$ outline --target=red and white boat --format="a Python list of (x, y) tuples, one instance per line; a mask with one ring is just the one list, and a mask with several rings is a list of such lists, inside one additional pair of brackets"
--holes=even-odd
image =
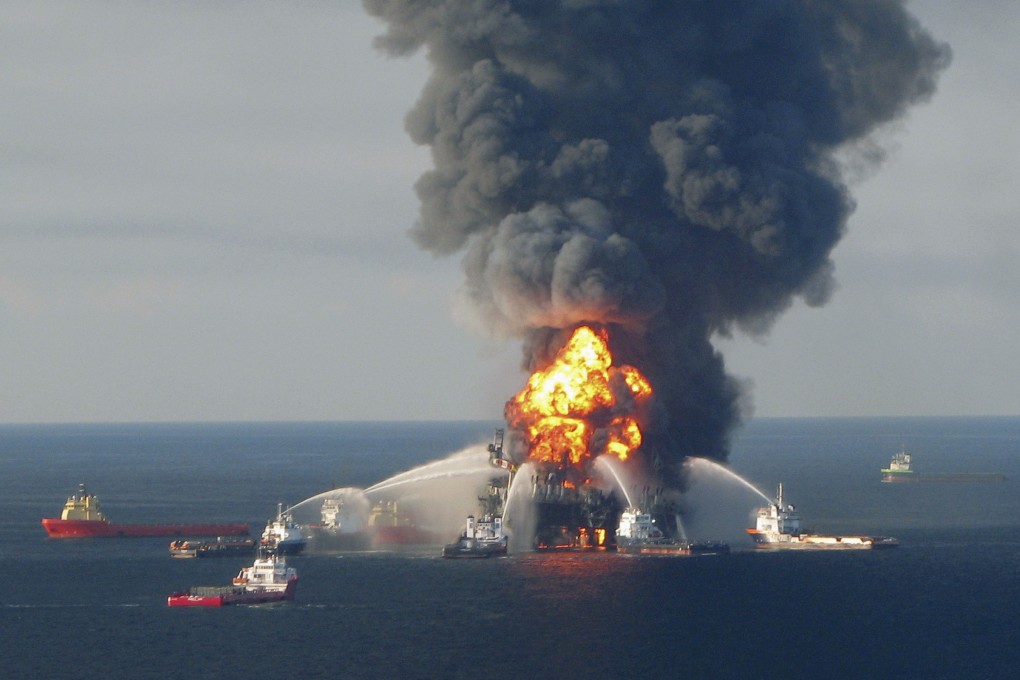
[(216, 607), (232, 605), (249, 605), (294, 600), (298, 577), (295, 569), (286, 566), (286, 557), (268, 552), (259, 556), (250, 567), (242, 568), (230, 586), (209, 587), (197, 586), (185, 591), (171, 594), (166, 600), (169, 607)]
[(130, 537), (193, 536), (227, 536), (248, 535), (250, 529), (246, 523), (183, 523), (161, 524), (128, 524), (112, 523), (101, 513), (97, 496), (87, 493), (85, 485), (81, 484), (77, 493), (67, 499), (60, 518), (45, 518), (40, 521), (50, 538)]

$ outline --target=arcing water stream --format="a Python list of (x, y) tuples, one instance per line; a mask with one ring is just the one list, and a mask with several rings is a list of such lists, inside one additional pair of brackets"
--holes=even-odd
[(721, 474), (738, 482), (758, 495), (771, 505), (774, 501), (748, 481), (731, 470), (720, 464), (708, 459), (696, 457), (689, 457), (686, 463), (693, 470), (701, 470), (710, 473)]
[(501, 471), (489, 464), (487, 451), (484, 446), (478, 445), (463, 450), (450, 455), (446, 458), (431, 462), (394, 475), (365, 489), (365, 493), (370, 495), (383, 490), (399, 486), (433, 480), (450, 478), (483, 473), (495, 475)]
[(628, 507), (633, 507), (633, 503), (626, 487), (616, 469), (616, 464), (617, 458), (607, 455), (603, 455), (595, 459), (594, 464), (595, 466), (606, 470), (612, 475), (625, 498)]
[(427, 472), (423, 471), (413, 476), (397, 479), (386, 480), (366, 489), (365, 494), (371, 496), (380, 492), (397, 487), (413, 484), (420, 484), (425, 482), (450, 479), (467, 476), (484, 474), (491, 478), (507, 472), (498, 468), (494, 468), (486, 462), (472, 467), (451, 470)]
[(489, 480), (509, 472), (490, 465), (486, 446), (474, 445), (445, 457), (396, 474), (365, 489), (345, 488), (331, 490), (303, 500), (289, 509), (293, 518), (295, 510), (304, 510), (306, 515), (313, 509), (317, 510), (323, 500), (353, 495), (373, 501), (396, 500), (418, 506), (415, 514), (426, 524), (443, 532), (452, 531), (462, 523), (464, 515), (476, 506), (479, 492)]
[[(363, 489), (349, 487), (333, 489), (304, 500), (290, 508), (291, 513), (295, 510), (316, 511), (326, 498), (345, 499), (366, 507), (365, 514), (373, 501), (399, 501), (410, 506), (419, 519), (432, 528), (452, 533), (476, 504), (483, 486), (499, 475), (509, 474), (508, 470), (491, 465), (486, 446), (476, 445), (392, 476)], [(537, 517), (531, 496), (533, 490), (527, 481), (534, 478), (531, 466), (526, 463), (517, 470), (506, 492), (503, 514), (513, 551), (529, 551)], [(717, 462), (703, 458), (691, 457), (685, 462), (695, 478), (725, 480), (751, 491), (767, 503), (775, 502), (744, 478)], [(635, 507), (626, 478), (627, 469), (614, 456), (604, 455), (595, 459), (594, 466), (609, 484), (618, 488), (628, 507)], [(676, 518), (678, 532), (686, 538), (685, 526), (678, 513)], [(703, 531), (706, 527), (700, 526), (695, 530)]]
[(503, 517), (504, 527), (509, 536), (509, 548), (511, 552), (526, 552), (532, 550), (532, 538), (534, 534), (537, 517), (532, 499), (532, 489), (529, 482), (534, 476), (534, 466), (530, 463), (524, 463), (517, 469), (507, 491), (507, 495), (503, 510)]

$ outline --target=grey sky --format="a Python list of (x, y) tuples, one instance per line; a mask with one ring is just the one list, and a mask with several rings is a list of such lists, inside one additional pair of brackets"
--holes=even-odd
[[(331, 3), (204, 3), (0, 2), (0, 362), (0, 422), (176, 420), (493, 419), (523, 382), (517, 345), (494, 345), (456, 324), (450, 302), (462, 278), (458, 256), (439, 260), (417, 249), (406, 234), (418, 212), (411, 185), (429, 163), (428, 153), (412, 144), (401, 122), (428, 76), (424, 59), (392, 60), (373, 50), (370, 40), (383, 29), (352, 0)], [(1020, 85), (1013, 70), (1020, 61), (1020, 7), (1013, 3), (945, 3), (932, 0), (909, 5), (936, 37), (951, 44), (955, 57), (934, 98), (881, 138), (889, 158), (853, 187), (858, 207), (834, 256), (840, 288), (824, 308), (792, 307), (764, 339), (735, 338), (721, 343), (731, 372), (754, 383), (752, 397), (757, 415), (995, 414), (1020, 412), (1020, 372), (1013, 347), (1020, 331), (1017, 217), (1020, 213)]]

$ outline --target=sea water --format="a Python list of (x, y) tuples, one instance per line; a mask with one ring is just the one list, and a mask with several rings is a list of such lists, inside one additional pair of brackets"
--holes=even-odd
[[(1020, 664), (1016, 614), (1020, 599), (1020, 418), (892, 418), (884, 419), (760, 419), (736, 432), (728, 468), (771, 497), (780, 481), (808, 527), (827, 532), (893, 535), (902, 543), (893, 551), (757, 553), (743, 531), (762, 499), (744, 487), (694, 473), (683, 520), (693, 538), (726, 538), (732, 554), (687, 558), (628, 556), (602, 553), (518, 554), (495, 560), (442, 560), (437, 547), (291, 557), (301, 579), (295, 603), (220, 609), (169, 609), (165, 595), (187, 586), (225, 584), (244, 559), (175, 560), (168, 557), (167, 539), (48, 540), (38, 520), (58, 514), (64, 500), (84, 480), (114, 521), (248, 521), (257, 534), (280, 502), (295, 503), (334, 487), (365, 487), (473, 444), (486, 443), (499, 423), (394, 423), (144, 424), (0, 426), (0, 534), (3, 574), (0, 578), (0, 677), (7, 678), (904, 678), (1012, 678)], [(884, 484), (879, 470), (902, 447), (913, 455), (915, 469), (931, 472), (999, 472), (1006, 482)]]

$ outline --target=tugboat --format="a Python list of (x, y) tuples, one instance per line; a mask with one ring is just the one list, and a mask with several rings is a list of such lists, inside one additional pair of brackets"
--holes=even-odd
[(513, 466), (502, 458), (503, 430), (497, 430), (493, 444), (489, 446), (490, 462), (493, 467), (509, 470), (509, 478), (495, 478), (490, 480), (486, 495), (477, 497), (482, 511), (479, 520), (473, 515), (467, 515), (465, 529), (455, 543), (445, 545), (442, 551), (442, 558), (484, 558), (506, 556), (508, 551), (508, 538), (503, 529), (503, 518), (510, 481), (514, 473)]
[(174, 593), (168, 596), (167, 603), (169, 607), (216, 607), (232, 605), (248, 605), (293, 600), (298, 580), (296, 569), (286, 567), (285, 557), (263, 550), (251, 566), (242, 568), (230, 586), (214, 587), (197, 586), (185, 591)]
[(76, 494), (69, 497), (65, 503), (60, 518), (45, 518), (40, 521), (50, 538), (127, 537), (181, 536), (185, 535), (200, 536), (248, 535), (250, 529), (246, 523), (185, 523), (163, 524), (124, 524), (112, 523), (101, 513), (98, 497), (88, 493), (84, 482)]
[(268, 521), (261, 537), (260, 545), (270, 551), (280, 555), (298, 555), (303, 551), (307, 543), (307, 539), (302, 532), (302, 527), (294, 523), (289, 511), (283, 508), (283, 504), (279, 502), (277, 517)]
[[(365, 550), (371, 546), (371, 538), (367, 529), (367, 503), (363, 499), (341, 498), (328, 498), (323, 501), (321, 508), (321, 525), (311, 527), (311, 545), (313, 550)], [(362, 500), (366, 508), (359, 507), (358, 500)]]
[(467, 516), (465, 531), (461, 535), (456, 543), (445, 545), (442, 551), (442, 558), (485, 558), (503, 556), (507, 555), (507, 536), (503, 533), (502, 524), (502, 517), (487, 514), (478, 520), (472, 515)]
[(667, 555), (709, 555), (730, 553), (729, 544), (715, 541), (692, 541), (667, 537), (657, 526), (649, 513), (644, 513), (638, 508), (629, 507), (622, 511), (616, 533), (617, 551), (626, 554)]
[(225, 557), (255, 553), (256, 544), (253, 538), (227, 539), (219, 536), (215, 541), (193, 541), (180, 539), (172, 541), (169, 545), (170, 556), (174, 558), (190, 558)]
[(911, 456), (904, 450), (893, 455), (888, 468), (882, 468), (883, 477), (881, 481), (894, 483), (905, 482), (969, 482), (973, 481), (994, 482), (1005, 481), (1006, 477), (1000, 473), (959, 473), (937, 474), (924, 474), (918, 473), (911, 469)]
[(891, 537), (854, 535), (848, 536), (834, 536), (806, 533), (802, 532), (800, 515), (796, 512), (795, 507), (784, 502), (782, 484), (778, 484), (777, 499), (769, 505), (758, 510), (755, 528), (747, 528), (747, 532), (754, 541), (757, 548), (769, 549), (872, 549), (894, 547), (898, 545), (898, 541)]

